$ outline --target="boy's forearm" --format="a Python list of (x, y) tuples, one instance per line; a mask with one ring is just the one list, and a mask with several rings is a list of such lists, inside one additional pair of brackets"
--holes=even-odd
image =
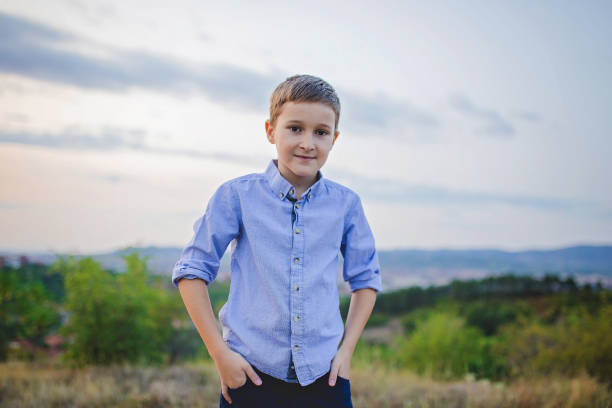
[(196, 327), (199, 334), (206, 346), (211, 357), (216, 360), (218, 354), (228, 348), (220, 334), (212, 308), (206, 283), (200, 279), (181, 279), (178, 283), (179, 290), (190, 317)]
[(344, 334), (341, 347), (347, 349), (352, 354), (356, 346), (358, 340), (361, 335), (374, 306), (376, 298), (376, 290), (369, 288), (364, 288), (355, 291), (352, 293), (351, 300), (345, 326)]

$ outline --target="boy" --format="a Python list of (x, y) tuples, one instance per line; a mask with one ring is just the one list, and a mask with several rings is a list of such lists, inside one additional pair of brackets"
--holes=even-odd
[[(270, 118), (264, 123), (268, 141), (276, 145), (277, 159), (270, 162), (264, 173), (250, 174), (224, 182), (212, 196), (203, 215), (194, 224), (194, 235), (173, 269), (172, 280), (179, 290), (188, 312), (214, 361), (221, 380), (220, 407), (320, 407), (352, 407), (350, 388), (350, 363), (355, 346), (375, 303), (376, 293), (382, 289), (375, 243), (358, 195), (349, 189), (322, 176), (320, 170), (337, 138), (340, 103), (335, 91), (326, 81), (310, 75), (296, 75), (282, 82), (271, 95)], [(231, 241), (231, 282), (228, 300), (218, 313), (223, 333), (220, 337), (208, 296), (207, 285), (215, 279), (221, 257)], [(339, 297), (337, 289), (338, 251), (344, 256), (343, 277), (350, 285), (352, 296), (345, 328), (339, 310)]]

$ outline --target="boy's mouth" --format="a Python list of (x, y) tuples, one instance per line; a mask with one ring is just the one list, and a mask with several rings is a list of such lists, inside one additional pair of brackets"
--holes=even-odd
[(294, 155), (297, 157), (302, 158), (300, 159), (311, 160), (315, 158), (315, 157), (304, 156), (298, 155)]

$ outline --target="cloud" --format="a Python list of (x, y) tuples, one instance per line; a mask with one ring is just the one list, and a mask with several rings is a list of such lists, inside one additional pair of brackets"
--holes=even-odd
[[(126, 51), (89, 43), (91, 47), (103, 47), (108, 54), (107, 58), (96, 57), (69, 50), (71, 45), (88, 42), (65, 32), (25, 19), (0, 12), (0, 71), (8, 72), (41, 80), (66, 84), (84, 88), (101, 89), (118, 92), (134, 88), (140, 88), (181, 95), (191, 92), (199, 92), (213, 101), (260, 112), (267, 110), (269, 96), (278, 82), (288, 76), (279, 72), (264, 74), (249, 69), (227, 64), (204, 64), (193, 66), (167, 57), (139, 51)], [(382, 95), (366, 96), (347, 91), (341, 92), (343, 121), (358, 131), (363, 130), (363, 126), (370, 128), (388, 128), (394, 124), (413, 125), (421, 128), (438, 126), (439, 121), (435, 116), (404, 101), (396, 101)]]
[(515, 135), (515, 130), (513, 125), (506, 120), (497, 112), (493, 110), (480, 107), (477, 106), (465, 96), (457, 94), (451, 97), (451, 104), (457, 111), (470, 117), (476, 118), (482, 125), (476, 131), (476, 133), (492, 136), (510, 137)]
[(0, 12), (0, 38), (2, 38), (2, 45), (6, 44), (17, 43), (23, 44), (28, 42), (33, 43), (53, 42), (70, 40), (74, 39), (71, 35), (31, 21)]
[[(607, 206), (597, 203), (537, 196), (497, 193), (463, 190), (455, 190), (437, 186), (416, 185), (388, 179), (365, 177), (363, 175), (333, 168), (327, 168), (333, 180), (337, 180), (354, 188), (364, 196), (376, 201), (387, 203), (442, 206), (453, 205), (478, 206), (489, 204), (503, 204), (519, 207), (525, 207), (594, 216), (599, 218), (612, 219), (612, 210)], [(72, 128), (62, 132), (53, 134), (49, 133), (34, 134), (25, 132), (13, 133), (0, 131), (0, 143), (14, 143), (41, 146), (58, 149), (65, 149), (99, 151), (110, 151), (122, 149), (131, 149), (139, 152), (164, 155), (171, 155), (202, 159), (215, 160), (235, 164), (257, 167), (268, 159), (264, 157), (249, 156), (230, 153), (203, 151), (191, 149), (176, 149), (151, 146), (144, 143), (146, 132), (136, 129), (105, 128), (97, 134), (91, 134)], [(113, 182), (122, 181), (115, 175), (109, 175), (106, 181)], [(5, 203), (4, 208), (12, 208), (10, 203)]]
[[(20, 94), (18, 95), (24, 94), (25, 90), (22, 84), (20, 84), (14, 81), (3, 81), (1, 82), (0, 83), (0, 95), (3, 95), (5, 93), (16, 94)], [(0, 46), (1, 48), (1, 43)], [(1, 65), (1, 60), (0, 63)]]
[(110, 127), (106, 127), (96, 135), (90, 134), (76, 128), (69, 128), (60, 133), (47, 133), (37, 134), (26, 132), (8, 132), (0, 130), (0, 143), (15, 143), (19, 144), (40, 146), (59, 149), (63, 148), (79, 150), (112, 150), (122, 148), (140, 149), (144, 148), (143, 140), (145, 135), (141, 130), (124, 130)]
[(26, 115), (22, 113), (7, 112), (3, 114), (2, 115), (5, 121), (18, 124), (26, 124), (30, 122), (30, 118)]
[(592, 202), (528, 195), (521, 195), (479, 191), (449, 189), (445, 187), (411, 184), (400, 181), (369, 177), (336, 169), (330, 169), (333, 178), (353, 187), (363, 195), (378, 202), (414, 205), (441, 206), (457, 205), (466, 206), (480, 206), (490, 204), (503, 204), (518, 207), (534, 208), (546, 211), (560, 211), (580, 215), (587, 215), (599, 218), (608, 219), (612, 218), (612, 210), (604, 204)]
[(432, 114), (416, 107), (408, 102), (392, 100), (384, 95), (380, 94), (373, 97), (367, 97), (348, 91), (339, 92), (342, 102), (342, 108), (341, 117), (344, 116), (343, 120), (350, 127), (359, 130), (363, 126), (374, 128), (388, 128), (393, 124), (410, 125), (421, 128), (430, 128), (437, 127), (440, 122), (438, 118)]
[(113, 5), (109, 4), (97, 4), (90, 2), (78, 0), (64, 0), (64, 3), (74, 10), (78, 12), (79, 16), (90, 24), (97, 26), (106, 20), (117, 18), (117, 13)]
[(272, 90), (279, 75), (266, 75), (250, 70), (226, 64), (211, 64), (203, 66), (193, 67), (175, 60), (150, 53), (135, 51), (110, 50), (109, 58), (94, 57), (67, 50), (66, 46), (83, 40), (78, 39), (68, 33), (11, 15), (0, 13), (0, 71), (8, 72), (43, 80), (73, 85), (78, 87), (120, 91), (135, 87), (168, 92), (184, 92), (198, 91), (213, 100), (235, 104), (254, 110), (265, 108), (267, 104), (267, 96)]
[(527, 121), (532, 123), (541, 122), (542, 118), (538, 113), (526, 111), (515, 111), (514, 116), (522, 120)]
[(264, 159), (255, 157), (222, 152), (212, 152), (189, 149), (176, 149), (151, 146), (145, 143), (146, 133), (143, 129), (125, 129), (110, 127), (105, 127), (100, 132), (92, 133), (75, 128), (69, 128), (62, 132), (52, 133), (8, 132), (0, 130), (0, 143), (12, 143), (46, 147), (55, 149), (101, 151), (112, 151), (122, 149), (130, 149), (140, 152), (157, 154), (182, 156), (194, 158), (217, 160), (237, 164), (249, 164), (259, 166)]
[(115, 184), (116, 184), (125, 180), (125, 178), (123, 175), (112, 173), (108, 174), (105, 174), (101, 176), (102, 179), (110, 183)]
[(0, 209), (5, 210), (16, 210), (21, 209), (25, 207), (30, 207), (30, 205), (25, 205), (21, 203), (5, 201), (0, 201)]

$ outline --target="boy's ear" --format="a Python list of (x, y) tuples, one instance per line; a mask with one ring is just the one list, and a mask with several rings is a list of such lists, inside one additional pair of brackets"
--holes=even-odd
[(268, 118), (265, 122), (265, 127), (266, 135), (268, 140), (271, 144), (275, 144), (274, 137), (274, 132), (273, 134), (274, 129), (272, 125), (271, 126), (270, 121)]
[(334, 145), (340, 133), (339, 131), (336, 131), (334, 135), (334, 138), (332, 142), (332, 146)]

